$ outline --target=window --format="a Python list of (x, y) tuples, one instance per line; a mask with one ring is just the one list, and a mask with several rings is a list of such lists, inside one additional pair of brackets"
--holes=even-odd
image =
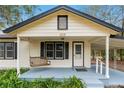
[(0, 43), (0, 59), (4, 59), (4, 43)]
[(66, 15), (61, 15), (59, 16), (58, 17), (58, 30), (67, 30), (68, 28), (68, 16)]
[(55, 59), (63, 59), (63, 43), (55, 43)]
[(41, 43), (41, 58), (47, 57), (49, 59), (56, 59), (60, 60), (64, 59), (68, 59), (69, 51), (69, 46), (68, 42), (44, 42), (46, 43), (42, 42)]
[(50, 59), (54, 59), (54, 43), (46, 43), (46, 57)]
[(1, 41), (0, 46), (0, 59), (14, 59), (15, 58), (16, 60), (17, 55), (16, 51), (17, 53), (17, 48), (16, 50), (17, 46), (16, 48), (17, 44), (16, 43), (10, 42), (8, 43), (4, 42), (2, 43)]
[(8, 59), (13, 59), (14, 55), (14, 48), (13, 50), (14, 46), (13, 48), (13, 43), (5, 43), (5, 58)]

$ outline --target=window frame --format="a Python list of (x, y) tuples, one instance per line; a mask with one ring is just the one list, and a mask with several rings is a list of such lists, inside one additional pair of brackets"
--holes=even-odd
[[(5, 43), (5, 50), (4, 48), (5, 54), (4, 53), (5, 59), (14, 59), (15, 56), (14, 53), (15, 55), (14, 50), (14, 43), (12, 42), (9, 42)], [(11, 44), (12, 45), (12, 49), (10, 50), (7, 49), (7, 44)], [(8, 52), (12, 52), (13, 56), (12, 57), (8, 57)]]
[(3, 52), (3, 57), (0, 57), (0, 59), (5, 59), (5, 54), (4, 56), (5, 52), (5, 43), (1, 42), (3, 45), (3, 50), (0, 50), (1, 51)]
[[(48, 59), (54, 59), (54, 43), (52, 42), (46, 42), (45, 45), (45, 54)], [(53, 50), (47, 50), (47, 44), (53, 44)], [(47, 57), (47, 53), (48, 51), (52, 51), (53, 53), (53, 57)]]
[[(68, 16), (66, 15), (58, 15), (57, 20), (57, 26), (58, 30), (68, 30)], [(66, 27), (65, 28), (61, 28), (59, 24), (60, 22), (59, 18), (61, 17), (65, 17), (66, 19)]]
[[(55, 50), (54, 55), (55, 53), (55, 59), (59, 59), (60, 60), (64, 59), (64, 42), (55, 42)], [(57, 50), (56, 47), (57, 44), (62, 44), (62, 50)], [(56, 52), (62, 52), (62, 57), (56, 57)]]
[[(0, 60), (11, 60), (16, 59), (15, 56), (15, 42), (0, 42), (1, 43), (5, 44), (4, 45), (4, 58), (0, 57)], [(6, 44), (7, 44), (10, 43), (12, 44), (13, 51), (12, 49), (13, 53), (13, 56), (11, 57), (6, 57), (7, 53), (5, 47), (6, 49)]]
[[(44, 44), (44, 57), (42, 57), (41, 53), (40, 56), (42, 58), (47, 58), (49, 60), (59, 60), (70, 59), (68, 58), (69, 57), (65, 58), (65, 42), (63, 41), (45, 41)], [(54, 48), (53, 57), (47, 57), (47, 51), (46, 47), (47, 49), (47, 44), (49, 44), (50, 43), (54, 44)], [(56, 53), (55, 44), (60, 44), (58, 43), (62, 44), (63, 47), (62, 52), (62, 54), (63, 52), (62, 57), (56, 57)], [(41, 50), (42, 52), (42, 49)], [(68, 52), (69, 52), (69, 51), (68, 50)]]

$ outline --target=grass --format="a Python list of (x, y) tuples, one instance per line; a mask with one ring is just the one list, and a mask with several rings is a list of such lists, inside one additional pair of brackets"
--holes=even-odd
[[(8, 70), (0, 70), (0, 88), (82, 88), (86, 87), (86, 84), (81, 82), (81, 81), (74, 76), (69, 78), (70, 79), (65, 79), (62, 81), (56, 81), (51, 78), (47, 79), (45, 79), (45, 80), (41, 78), (41, 79), (30, 81), (22, 80), (18, 78), (16, 74), (16, 70), (15, 69), (12, 69)], [(21, 69), (21, 73), (25, 72), (26, 71), (28, 70), (26, 69)]]

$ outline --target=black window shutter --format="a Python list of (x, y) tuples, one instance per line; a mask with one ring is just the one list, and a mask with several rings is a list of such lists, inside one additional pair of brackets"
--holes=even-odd
[(65, 42), (65, 49), (64, 56), (65, 54), (65, 59), (68, 59), (69, 57), (69, 42)]
[(43, 42), (41, 42), (41, 58), (44, 58), (45, 56), (45, 43)]
[(17, 43), (14, 43), (14, 58), (17, 59)]

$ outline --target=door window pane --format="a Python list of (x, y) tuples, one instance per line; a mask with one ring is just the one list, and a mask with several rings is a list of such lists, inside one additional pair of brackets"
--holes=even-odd
[(75, 50), (76, 54), (81, 54), (81, 45), (75, 45)]

